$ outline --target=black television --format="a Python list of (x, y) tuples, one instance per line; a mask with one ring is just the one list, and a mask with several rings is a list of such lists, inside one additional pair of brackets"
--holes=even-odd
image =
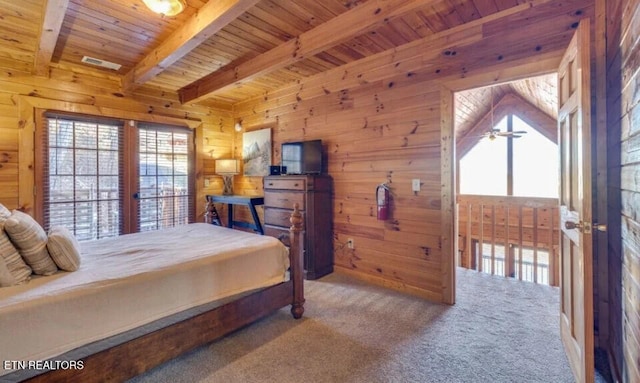
[(286, 174), (321, 174), (322, 170), (322, 144), (321, 140), (309, 140), (311, 141), (292, 142), (282, 143), (281, 148), (281, 166), (286, 168)]

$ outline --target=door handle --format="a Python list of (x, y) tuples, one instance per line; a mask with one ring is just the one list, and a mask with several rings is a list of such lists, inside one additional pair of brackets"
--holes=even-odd
[(607, 230), (607, 225), (605, 224), (594, 223), (593, 225), (593, 229), (594, 229), (601, 232), (606, 232)]
[(569, 230), (573, 229), (577, 229), (577, 230), (586, 234), (591, 234), (593, 229), (602, 232), (607, 232), (607, 224), (601, 224), (595, 223), (592, 225), (588, 223), (579, 222), (577, 223), (573, 221), (565, 221), (565, 228)]
[(581, 231), (583, 230), (583, 226), (582, 222), (566, 221), (565, 224), (565, 228), (569, 230), (574, 229), (578, 229), (576, 230)]

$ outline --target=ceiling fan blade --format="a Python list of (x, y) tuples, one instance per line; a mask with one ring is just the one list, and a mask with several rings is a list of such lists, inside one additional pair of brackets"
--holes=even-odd
[(526, 134), (529, 132), (525, 131), (514, 131), (511, 133), (518, 134)]

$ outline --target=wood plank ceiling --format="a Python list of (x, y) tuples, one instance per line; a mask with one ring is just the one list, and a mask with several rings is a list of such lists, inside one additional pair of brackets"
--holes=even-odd
[(455, 125), (456, 137), (458, 141), (464, 136), (486, 115), (491, 112), (493, 99), (493, 107), (506, 95), (512, 93), (518, 95), (552, 119), (557, 119), (557, 76), (552, 74), (542, 76), (538, 76), (491, 87), (483, 87), (455, 93)]
[[(122, 76), (125, 88), (149, 87), (189, 95), (192, 90), (197, 95), (186, 100), (206, 105), (232, 105), (295, 81), (495, 13), (526, 2), (521, 0), (222, 0), (210, 4), (205, 0), (187, 0), (187, 10), (174, 17), (166, 17), (153, 13), (139, 0), (0, 0), (0, 68), (12, 71), (40, 73), (49, 66), (82, 67), (86, 70), (96, 70)], [(120, 70), (102, 69), (81, 63), (83, 55), (120, 64)], [(221, 78), (225, 71), (237, 77), (246, 71), (246, 81), (236, 81), (212, 90), (200, 91), (205, 85), (223, 83)], [(286, 51), (287, 42), (294, 47), (293, 59), (274, 65), (269, 59)], [(524, 85), (518, 90), (525, 98), (532, 97), (537, 88)], [(370, 17), (364, 17), (366, 7), (374, 11)], [(47, 39), (59, 32), (57, 39), (47, 44)], [(47, 48), (52, 51), (49, 64), (46, 53)], [(332, 29), (319, 33), (323, 27)], [(315, 53), (314, 46), (322, 48)], [(213, 77), (204, 82), (205, 76)], [(356, 19), (353, 12), (360, 13)]]

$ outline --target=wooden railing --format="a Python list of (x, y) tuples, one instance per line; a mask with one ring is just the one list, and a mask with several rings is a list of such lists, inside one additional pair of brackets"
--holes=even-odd
[(459, 195), (457, 199), (458, 209), (459, 253), (458, 265), (463, 267), (497, 275), (557, 286), (559, 282), (558, 257), (559, 227), (558, 199), (503, 196)]

